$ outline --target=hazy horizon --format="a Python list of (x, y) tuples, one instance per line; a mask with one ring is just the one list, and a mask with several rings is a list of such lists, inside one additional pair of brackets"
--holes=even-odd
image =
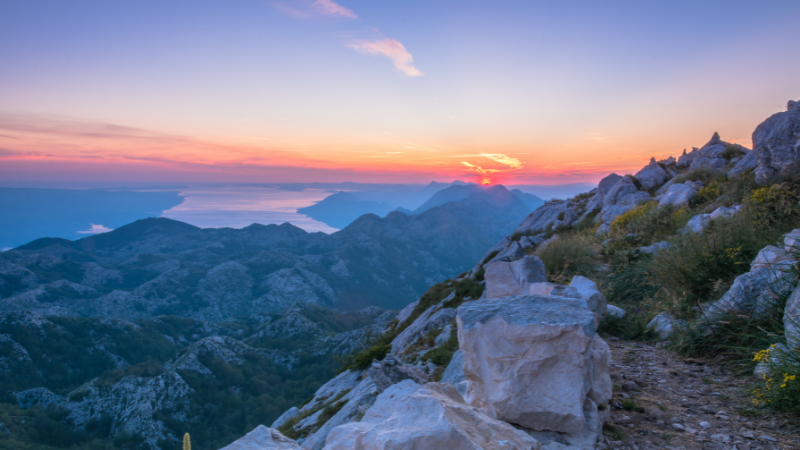
[(384, 2), (316, 0), (244, 1), (233, 4), (182, 1), (125, 3), (82, 0), (66, 3), (42, 1), (4, 3), (0, 11), (0, 47), (5, 69), (0, 73), (0, 180), (142, 181), (148, 183), (342, 181), (406, 183), (454, 180), (511, 184), (596, 182), (607, 173), (633, 173), (652, 157), (663, 158), (705, 144), (716, 130), (726, 141), (751, 146), (751, 132), (765, 117), (784, 110), (787, 100), (800, 98), (796, 75), (800, 70), (800, 59), (793, 58), (800, 35), (793, 18), (800, 16), (800, 2), (772, 1), (769, 8), (750, 2), (519, 2)]

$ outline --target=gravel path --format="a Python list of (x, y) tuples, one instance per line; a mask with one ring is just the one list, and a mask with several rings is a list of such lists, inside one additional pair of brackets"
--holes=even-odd
[(732, 449), (743, 450), (800, 449), (800, 422), (796, 417), (772, 415), (742, 416), (742, 412), (752, 412), (747, 386), (754, 379), (728, 376), (715, 366), (699, 360), (680, 360), (672, 353), (653, 344), (612, 339), (608, 340), (613, 356), (611, 375), (614, 386), (611, 416), (613, 425), (607, 428), (604, 448), (648, 450), (653, 449)]

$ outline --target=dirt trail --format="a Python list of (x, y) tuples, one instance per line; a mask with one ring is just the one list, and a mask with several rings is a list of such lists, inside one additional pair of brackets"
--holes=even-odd
[(800, 449), (800, 421), (794, 416), (765, 415), (750, 417), (741, 416), (742, 408), (750, 407), (747, 385), (751, 380), (726, 375), (714, 365), (698, 360), (681, 361), (672, 353), (654, 344), (607, 339), (613, 354), (611, 376), (615, 387), (611, 413), (614, 426), (606, 431), (606, 448), (649, 450), (654, 449), (735, 449), (739, 450)]

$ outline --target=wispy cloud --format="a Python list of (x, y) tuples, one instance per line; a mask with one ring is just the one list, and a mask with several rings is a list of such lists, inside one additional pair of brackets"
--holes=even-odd
[(331, 0), (297, 0), (290, 2), (276, 2), (272, 4), (285, 13), (297, 19), (305, 19), (321, 15), (354, 19), (358, 18), (358, 15), (353, 11)]
[(483, 153), (479, 155), (494, 161), (508, 166), (512, 169), (518, 169), (522, 168), (522, 164), (519, 159), (515, 158), (502, 154), (493, 154)]
[(596, 140), (605, 140), (611, 138), (612, 136), (605, 135), (600, 133), (586, 133), (588, 134), (587, 139)]
[(407, 144), (412, 146), (414, 147), (405, 147), (408, 148), (412, 148), (416, 147), (425, 149), (430, 150), (436, 152), (440, 151), (438, 150), (424, 146), (410, 142), (404, 142)]
[(414, 66), (412, 56), (400, 42), (392, 38), (385, 37), (380, 39), (359, 41), (346, 44), (347, 47), (363, 54), (382, 56), (391, 59), (397, 69), (407, 76), (413, 77), (425, 75), (421, 71)]
[(311, 6), (312, 10), (320, 14), (332, 16), (339, 16), (354, 19), (358, 18), (358, 15), (353, 11), (331, 0), (315, 0)]
[(455, 157), (483, 157), (507, 166), (507, 169), (485, 169), (480, 166), (475, 165), (465, 161), (460, 161), (460, 163), (468, 167), (473, 171), (481, 175), (503, 172), (513, 172), (523, 168), (522, 162), (518, 159), (501, 154), (480, 153), (482, 154), (470, 155), (459, 155)]
[(96, 234), (109, 232), (114, 230), (104, 226), (101, 224), (89, 224), (91, 225), (89, 229), (87, 230), (83, 230), (76, 232), (79, 234)]

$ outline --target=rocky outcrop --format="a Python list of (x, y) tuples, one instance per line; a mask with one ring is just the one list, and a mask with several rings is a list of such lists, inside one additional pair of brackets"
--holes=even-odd
[(603, 206), (595, 221), (606, 224), (610, 224), (620, 215), (632, 209), (641, 203), (651, 198), (651, 194), (639, 190), (637, 186), (638, 180), (630, 176), (624, 176), (615, 185), (610, 188), (603, 198)]
[(456, 295), (453, 291), (449, 296), (436, 305), (427, 309), (392, 341), (392, 353), (396, 355), (401, 355), (420, 337), (424, 335), (433, 329), (442, 328), (456, 317), (456, 310), (452, 308), (445, 308), (441, 305), (450, 300)]
[(755, 170), (756, 180), (759, 184), (764, 184), (785, 170), (797, 170), (796, 164), (800, 161), (800, 102), (789, 101), (785, 112), (774, 114), (758, 126), (752, 136), (754, 151), (758, 164)]
[(488, 298), (497, 298), (512, 295), (523, 295), (528, 292), (532, 283), (544, 282), (547, 280), (545, 267), (543, 263), (537, 256), (532, 255), (528, 255), (519, 260), (511, 262), (493, 262), (485, 266), (485, 273), (486, 289), (484, 295)]
[(706, 214), (699, 214), (691, 218), (683, 229), (682, 233), (702, 233), (708, 226), (712, 220), (716, 220), (722, 218), (728, 218), (732, 217), (740, 212), (742, 207), (741, 204), (733, 207), (729, 207), (721, 206), (715, 209), (712, 213)]
[(175, 420), (188, 420), (186, 415), (189, 397), (194, 392), (176, 372), (166, 372), (153, 378), (126, 377), (110, 386), (104, 386), (99, 379), (93, 381), (73, 392), (58, 404), (62, 408), (68, 412), (67, 418), (78, 428), (83, 428), (90, 422), (107, 416), (112, 418), (112, 436), (122, 432), (141, 435), (150, 446), (157, 449), (158, 439), (176, 440), (162, 420), (156, 418), (160, 412)]
[(13, 393), (19, 407), (25, 409), (35, 405), (46, 407), (51, 404), (56, 403), (62, 399), (62, 397), (45, 388), (34, 388), (23, 391)]
[(664, 184), (671, 177), (654, 159), (650, 163), (634, 175), (636, 179), (644, 190), (652, 190)]
[(675, 207), (679, 207), (687, 205), (691, 199), (702, 187), (702, 183), (698, 182), (686, 182), (684, 183), (672, 184), (661, 196), (659, 200), (659, 207), (671, 206)]
[(445, 383), (428, 383), (423, 387), (409, 380), (396, 384), (382, 393), (360, 421), (337, 427), (329, 434), (324, 449), (329, 450), (437, 449), (460, 450), (540, 450), (541, 444), (525, 433), (504, 422), (494, 419), (479, 409), (467, 405), (453, 386)]
[(712, 319), (723, 314), (732, 313), (754, 315), (760, 315), (772, 307), (776, 298), (794, 288), (795, 276), (790, 269), (797, 263), (796, 257), (791, 248), (779, 248), (772, 246), (768, 246), (761, 250), (751, 265), (751, 271), (737, 277), (729, 290), (718, 300), (703, 307), (703, 311), (707, 318)]
[(749, 152), (740, 160), (736, 164), (728, 173), (729, 178), (736, 178), (740, 177), (745, 174), (750, 172), (758, 166), (758, 161), (755, 152)]
[(677, 166), (691, 170), (698, 169), (703, 169), (722, 170), (728, 165), (734, 155), (731, 155), (729, 149), (734, 149), (739, 155), (745, 155), (751, 151), (740, 145), (722, 141), (718, 133), (714, 133), (710, 141), (699, 149), (695, 149), (690, 153), (682, 155), (677, 162)]
[[(428, 380), (426, 375), (418, 367), (402, 363), (391, 354), (379, 362), (375, 361), (369, 368), (363, 371), (346, 371), (324, 385), (315, 393), (312, 399), (295, 413), (274, 422), (273, 427), (282, 426), (291, 419), (301, 416), (305, 417), (291, 427), (293, 434), (304, 436), (299, 442), (305, 450), (319, 450), (323, 448), (329, 432), (337, 426), (360, 420), (375, 401), (379, 394), (391, 386), (404, 380), (410, 380), (418, 384), (425, 384)], [(336, 411), (328, 420), (320, 420), (320, 416), (328, 407)]]
[(458, 310), (459, 343), (464, 354), (464, 370), (468, 383), (466, 400), (470, 405), (486, 410), (490, 416), (539, 432), (558, 432), (565, 442), (579, 447), (594, 444), (602, 428), (601, 409), (611, 396), (611, 383), (608, 372), (609, 356), (607, 345), (597, 335), (594, 314), (577, 301), (566, 298), (547, 296), (517, 296), (494, 299), (484, 299), (464, 304)]
[(300, 450), (301, 448), (296, 442), (284, 436), (277, 430), (272, 428), (268, 428), (263, 425), (260, 425), (252, 431), (231, 444), (220, 450)]

